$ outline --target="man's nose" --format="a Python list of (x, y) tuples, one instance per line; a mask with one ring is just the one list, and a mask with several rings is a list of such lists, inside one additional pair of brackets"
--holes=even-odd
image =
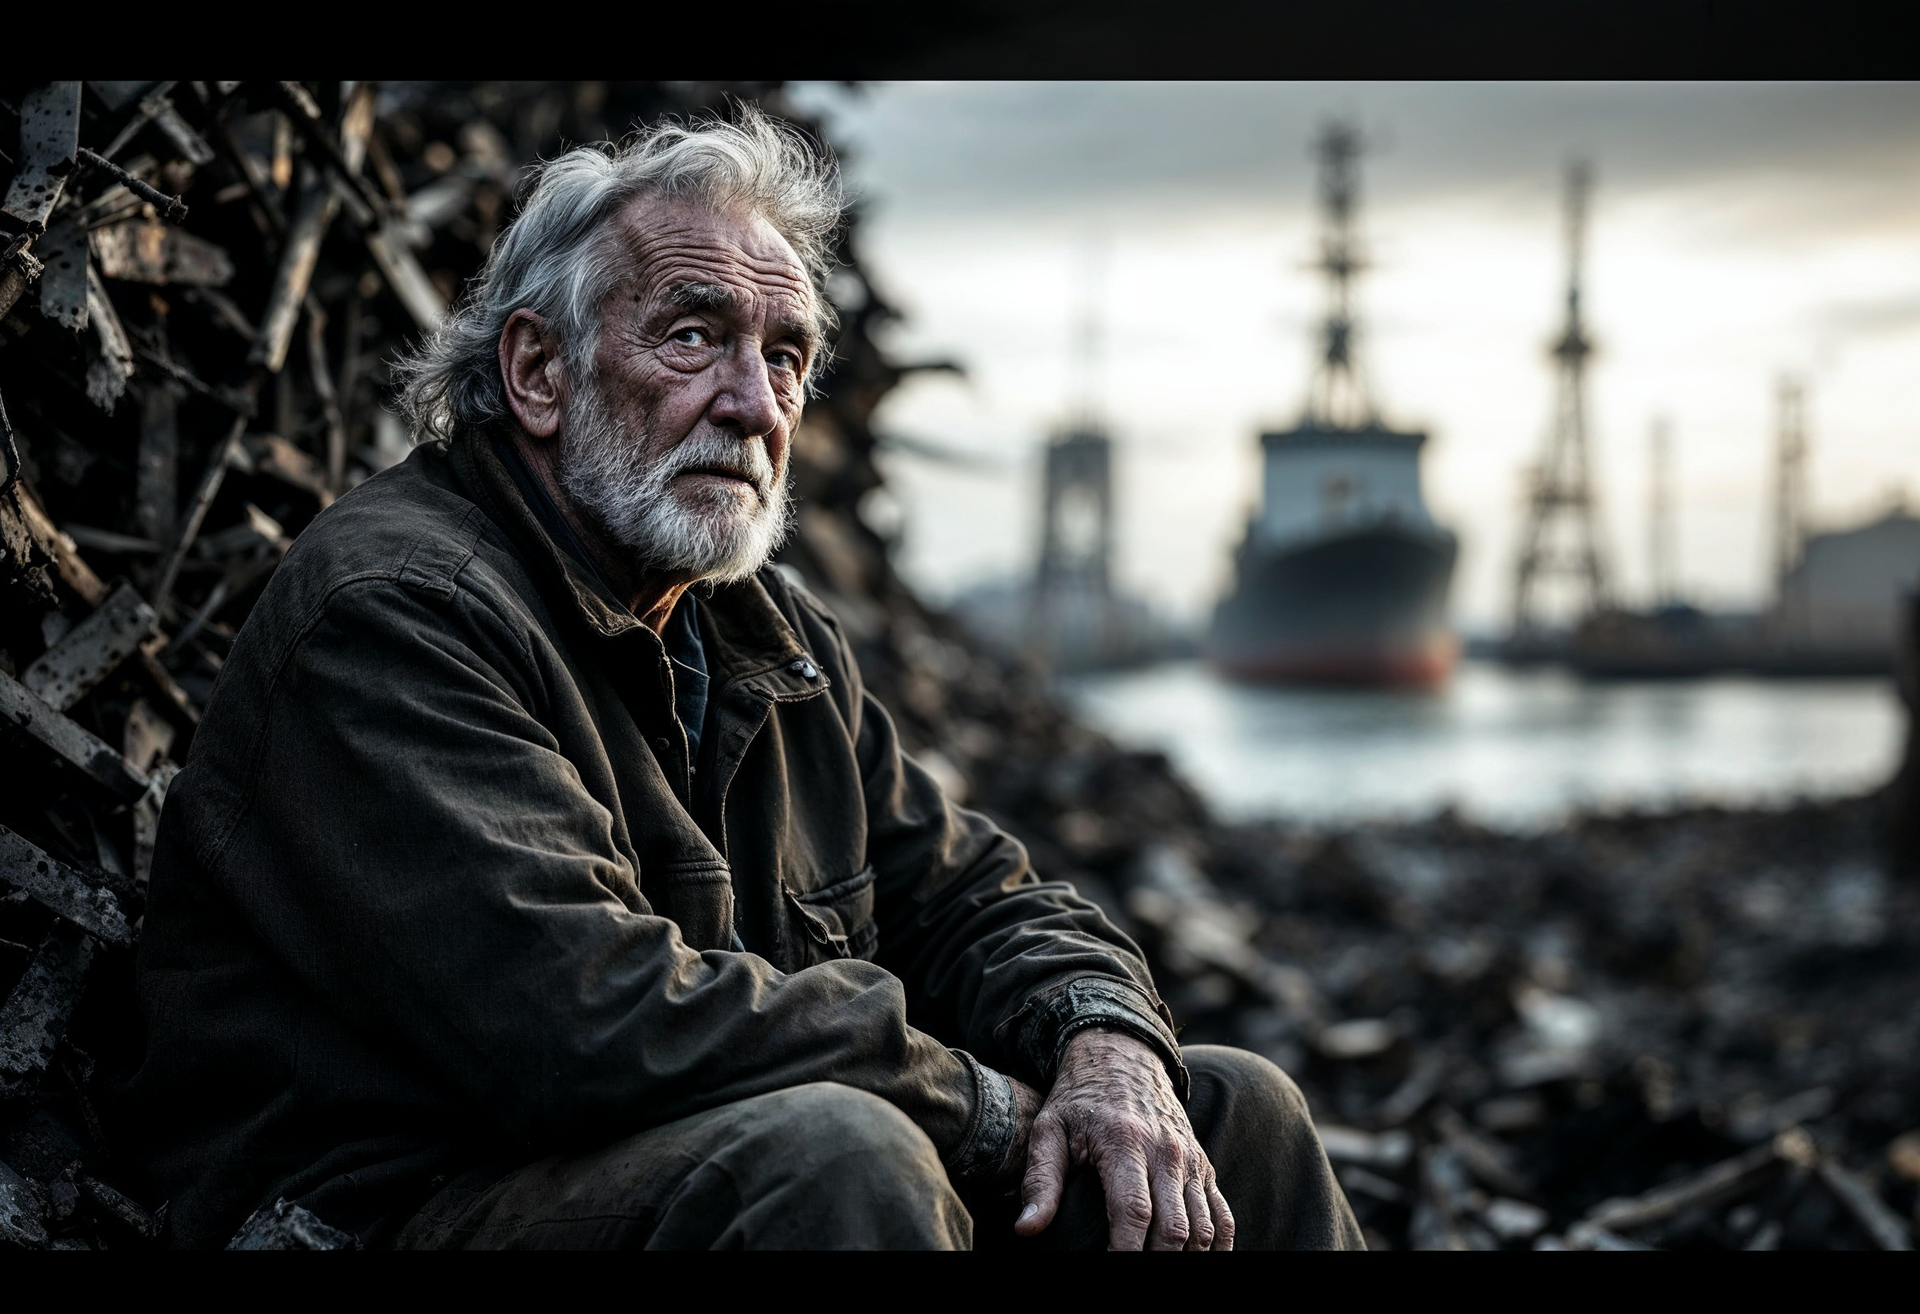
[(778, 425), (781, 413), (766, 361), (756, 347), (743, 343), (729, 358), (723, 368), (720, 390), (709, 407), (709, 418), (716, 426), (737, 430), (745, 437), (768, 437)]

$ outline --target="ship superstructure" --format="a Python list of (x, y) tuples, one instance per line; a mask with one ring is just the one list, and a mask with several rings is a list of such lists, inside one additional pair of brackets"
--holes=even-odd
[(1390, 429), (1382, 420), (1362, 368), (1352, 286), (1364, 263), (1356, 234), (1359, 134), (1346, 124), (1326, 126), (1317, 142), (1324, 227), (1318, 268), (1326, 278), (1327, 301), (1318, 336), (1316, 365), (1302, 419), (1290, 430), (1263, 433), (1263, 499), (1236, 554), (1234, 587), (1216, 610), (1208, 647), (1217, 666), (1237, 678), (1281, 682), (1429, 686), (1446, 679), (1459, 651), (1446, 614), (1457, 544), (1453, 534), (1435, 524), (1423, 500), (1420, 460), (1426, 434)]

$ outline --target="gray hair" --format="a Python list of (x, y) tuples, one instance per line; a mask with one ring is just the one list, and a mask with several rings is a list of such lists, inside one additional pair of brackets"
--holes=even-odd
[(498, 343), (509, 317), (521, 308), (539, 315), (561, 342), (562, 359), (571, 379), (591, 379), (604, 301), (630, 271), (611, 220), (636, 196), (691, 197), (721, 208), (744, 207), (764, 217), (795, 249), (813, 285), (816, 325), (824, 336), (837, 322), (825, 286), (846, 204), (836, 162), (794, 128), (747, 104), (732, 123), (711, 118), (686, 124), (665, 123), (622, 141), (574, 148), (539, 166), (518, 216), (496, 241), (482, 269), (441, 325), (395, 369), (403, 384), (397, 401), (416, 441), (498, 429), (512, 422), (498, 363)]

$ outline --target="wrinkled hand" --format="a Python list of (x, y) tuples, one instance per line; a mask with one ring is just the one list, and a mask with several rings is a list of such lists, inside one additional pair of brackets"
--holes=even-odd
[(1089, 1164), (1099, 1173), (1107, 1204), (1112, 1250), (1232, 1249), (1233, 1217), (1217, 1186), (1213, 1167), (1200, 1147), (1158, 1055), (1142, 1042), (1118, 1032), (1089, 1028), (1070, 1039), (1053, 1088), (1033, 1119), (1023, 1186), (1025, 1206), (1014, 1228), (1021, 1236), (1036, 1236), (1054, 1221), (1070, 1165)]

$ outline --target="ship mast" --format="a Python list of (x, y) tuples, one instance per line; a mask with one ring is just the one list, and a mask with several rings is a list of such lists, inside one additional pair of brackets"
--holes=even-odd
[(1655, 418), (1651, 429), (1649, 461), (1650, 472), (1649, 543), (1650, 578), (1653, 606), (1660, 608), (1676, 604), (1680, 600), (1675, 552), (1671, 425), (1665, 417)]
[(1320, 257), (1315, 266), (1325, 275), (1326, 305), (1320, 333), (1319, 354), (1310, 384), (1303, 427), (1330, 430), (1360, 430), (1378, 425), (1378, 415), (1357, 356), (1353, 295), (1354, 277), (1365, 268), (1355, 224), (1359, 185), (1358, 158), (1363, 144), (1357, 127), (1332, 121), (1324, 125), (1314, 148), (1320, 165), (1319, 182), (1323, 225)]
[(1807, 534), (1807, 440), (1804, 385), (1796, 378), (1782, 375), (1778, 384), (1777, 403), (1773, 540), (1777, 622), (1791, 638), (1804, 638), (1808, 623), (1807, 582), (1804, 573), (1796, 574), (1805, 554)]
[(1608, 584), (1598, 545), (1595, 498), (1589, 458), (1585, 367), (1595, 348), (1584, 324), (1581, 287), (1591, 173), (1585, 162), (1576, 160), (1567, 170), (1565, 209), (1568, 270), (1565, 325), (1551, 349), (1558, 385), (1544, 462), (1532, 472), (1527, 522), (1515, 583), (1514, 636), (1517, 645), (1540, 640), (1544, 627), (1541, 587), (1550, 577), (1568, 580), (1574, 586), (1576, 615), (1591, 615), (1606, 606)]
[(1776, 587), (1784, 598), (1790, 576), (1803, 555), (1806, 532), (1806, 440), (1804, 386), (1792, 376), (1783, 376), (1778, 383), (1778, 399), (1774, 501), (1774, 570)]

